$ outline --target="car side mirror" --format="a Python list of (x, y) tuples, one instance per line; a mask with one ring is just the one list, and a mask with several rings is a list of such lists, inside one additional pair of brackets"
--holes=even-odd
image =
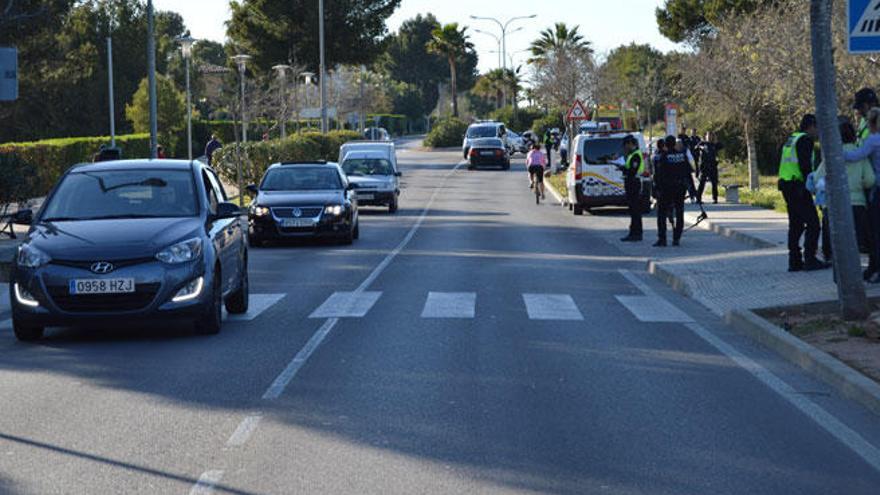
[(258, 193), (258, 188), (255, 184), (251, 184), (246, 186), (246, 190), (254, 195)]
[(346, 189), (346, 190), (350, 191), (354, 190), (358, 188), (358, 184), (350, 182), (347, 186)]
[(12, 217), (12, 223), (20, 225), (30, 225), (33, 220), (33, 211), (30, 209), (24, 209), (16, 212)]
[(402, 172), (398, 171), (393, 174), (397, 177), (402, 177)]
[(216, 219), (224, 219), (233, 218), (237, 217), (241, 215), (241, 208), (237, 204), (230, 202), (223, 202), (218, 204), (217, 208), (217, 212), (215, 216)]

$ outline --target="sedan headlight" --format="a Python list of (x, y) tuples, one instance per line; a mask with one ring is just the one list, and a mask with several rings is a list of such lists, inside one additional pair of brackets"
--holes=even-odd
[(22, 267), (29, 268), (37, 268), (49, 263), (51, 259), (48, 254), (37, 248), (28, 244), (24, 244), (19, 247), (17, 259), (17, 264)]
[(342, 206), (340, 205), (332, 205), (325, 207), (325, 211), (328, 215), (337, 216), (341, 215), (342, 214), (344, 210)]
[(268, 215), (270, 213), (270, 209), (268, 207), (262, 206), (254, 206), (250, 209), (255, 216), (260, 217)]
[(202, 240), (199, 238), (195, 238), (177, 243), (166, 248), (156, 254), (156, 258), (160, 261), (170, 264), (175, 264), (187, 262), (198, 258), (202, 252)]

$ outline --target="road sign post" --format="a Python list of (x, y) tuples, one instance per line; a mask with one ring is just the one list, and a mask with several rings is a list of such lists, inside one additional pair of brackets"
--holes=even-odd
[(17, 49), (13, 47), (0, 47), (0, 101), (15, 101), (18, 97), (18, 82)]
[(847, 0), (847, 41), (848, 51), (853, 54), (860, 54), (880, 52), (880, 0)]

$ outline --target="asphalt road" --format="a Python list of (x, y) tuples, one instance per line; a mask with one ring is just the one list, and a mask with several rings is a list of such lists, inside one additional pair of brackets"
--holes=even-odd
[(243, 320), (227, 321), (217, 337), (194, 336), (187, 328), (154, 328), (123, 321), (115, 330), (53, 329), (39, 345), (17, 344), (8, 328), (0, 329), (0, 494), (190, 493), (277, 494), (547, 493), (694, 494), (876, 494), (880, 483), (880, 425), (877, 418), (732, 331), (705, 310), (647, 277), (643, 261), (628, 256), (607, 240), (609, 231), (621, 228), (622, 212), (577, 218), (549, 201), (536, 207), (520, 160), (510, 172), (457, 169), (458, 153), (424, 153), (407, 142), (400, 153), (405, 187), (399, 214), (363, 210), (361, 239), (350, 247), (305, 243), (251, 251), (252, 312)]

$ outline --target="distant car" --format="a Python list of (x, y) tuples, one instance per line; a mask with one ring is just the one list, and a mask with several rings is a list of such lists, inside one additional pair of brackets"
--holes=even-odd
[(528, 153), (529, 148), (523, 136), (513, 131), (508, 130), (508, 141), (511, 151), (511, 155), (517, 152), (524, 154)]
[(510, 147), (507, 140), (508, 131), (503, 123), (492, 121), (480, 121), (469, 126), (463, 139), (462, 150), (464, 158), (468, 159), (472, 141), (477, 139), (490, 138), (497, 138), (501, 140), (505, 148), (509, 153)]
[(371, 127), (365, 129), (364, 134), (365, 139), (373, 141), (391, 141), (391, 137), (389, 132), (385, 129), (380, 127)]
[(342, 163), (342, 168), (350, 182), (356, 186), (356, 193), (359, 206), (387, 206), (390, 213), (395, 213), (398, 209), (398, 200), (400, 192), (399, 178), (401, 174), (396, 168), (390, 157), (381, 150), (353, 150), (346, 155)]
[(471, 147), (468, 154), (468, 169), (472, 170), (482, 166), (495, 166), (506, 170), (510, 170), (510, 158), (506, 147), (501, 139), (495, 138), (482, 138), (471, 141)]
[(266, 171), (259, 186), (249, 184), (248, 189), (254, 198), (248, 212), (249, 241), (252, 246), (260, 247), (267, 241), (300, 238), (333, 238), (344, 244), (350, 244), (359, 237), (358, 203), (354, 190), (356, 186), (350, 183), (340, 166), (331, 162), (288, 162), (272, 164)]
[(220, 332), (223, 304), (229, 313), (244, 313), (248, 310), (249, 290), (247, 266), (248, 256), (240, 207), (227, 201), (224, 189), (214, 171), (199, 161), (165, 160), (132, 160), (104, 162), (74, 166), (60, 179), (36, 215), (18, 215), (17, 222), (32, 225), (12, 267), (10, 289), (14, 333), (19, 340), (30, 341), (41, 338), (45, 327), (112, 324), (119, 328), (136, 321), (192, 320), (199, 332), (209, 334)]

